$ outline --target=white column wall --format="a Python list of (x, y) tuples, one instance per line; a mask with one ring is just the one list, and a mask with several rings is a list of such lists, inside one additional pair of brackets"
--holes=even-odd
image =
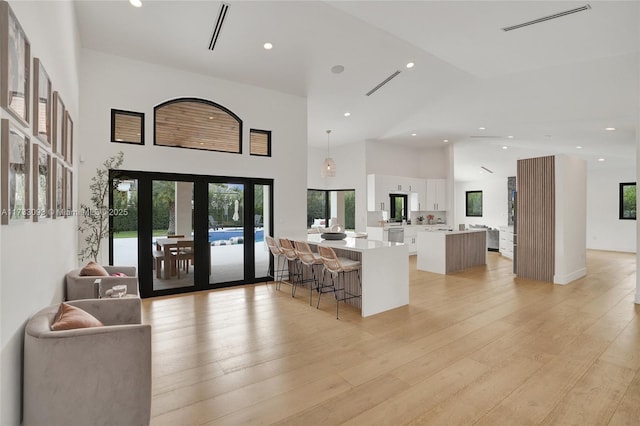
[(183, 235), (187, 237), (191, 235), (193, 229), (192, 218), (193, 182), (175, 182), (175, 233), (177, 235)]
[(567, 284), (572, 281), (586, 275), (586, 177), (586, 161), (562, 155), (555, 155), (555, 268), (553, 280), (555, 284)]

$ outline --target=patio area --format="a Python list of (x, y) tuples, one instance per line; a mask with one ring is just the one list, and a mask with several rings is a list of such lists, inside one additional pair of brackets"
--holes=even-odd
[[(209, 283), (214, 284), (242, 280), (244, 276), (244, 263), (243, 258), (244, 244), (213, 245), (209, 247), (211, 261)], [(137, 238), (114, 238), (114, 264), (138, 267)], [(168, 279), (157, 278), (155, 271), (153, 276), (154, 282), (154, 290), (160, 290), (170, 288), (177, 288), (193, 286), (193, 266), (189, 265), (189, 273), (182, 272), (179, 279), (175, 275)], [(269, 264), (269, 251), (265, 241), (258, 241), (254, 245), (256, 276), (267, 276)], [(155, 246), (155, 240), (161, 238), (167, 238), (164, 236), (153, 237), (153, 245), (151, 249)]]

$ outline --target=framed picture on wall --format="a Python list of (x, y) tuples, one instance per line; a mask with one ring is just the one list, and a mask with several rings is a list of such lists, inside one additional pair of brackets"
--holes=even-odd
[(63, 139), (65, 120), (65, 106), (58, 91), (53, 91), (53, 109), (52, 144), (53, 148), (52, 149), (54, 153), (59, 154), (65, 157), (66, 148), (64, 138)]
[(53, 157), (53, 176), (52, 180), (53, 186), (53, 195), (52, 206), (54, 210), (52, 214), (52, 218), (64, 217), (64, 205), (65, 185), (64, 187), (65, 175), (64, 168), (61, 159)]
[(1, 147), (1, 176), (0, 195), (1, 213), (0, 222), (7, 225), (12, 221), (23, 220), (30, 217), (30, 191), (29, 187), (30, 153), (30, 142), (28, 137), (21, 131), (13, 126), (8, 119), (2, 119), (0, 123)]
[(34, 94), (33, 117), (33, 134), (48, 145), (51, 144), (51, 117), (52, 103), (51, 82), (47, 73), (39, 58), (34, 58)]
[(7, 2), (2, 1), (0, 5), (0, 37), (1, 47), (0, 64), (1, 68), (0, 77), (0, 105), (26, 127), (29, 123), (30, 91), (30, 45), (23, 30)]
[(33, 185), (33, 202), (34, 202), (32, 219), (35, 223), (40, 219), (51, 217), (50, 203), (51, 195), (51, 187), (50, 183), (51, 169), (51, 156), (48, 151), (36, 144), (33, 145), (33, 171), (32, 175)]
[(65, 217), (69, 217), (72, 216), (73, 208), (73, 181), (72, 177), (73, 173), (71, 168), (66, 168), (65, 183)]
[(74, 138), (73, 131), (73, 122), (69, 113), (68, 110), (65, 110), (65, 116), (64, 137), (66, 149), (65, 150), (65, 159), (69, 165), (73, 164), (73, 142)]

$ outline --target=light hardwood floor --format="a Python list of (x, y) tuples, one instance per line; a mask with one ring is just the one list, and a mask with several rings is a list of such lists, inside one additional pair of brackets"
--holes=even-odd
[(634, 254), (588, 251), (588, 276), (566, 286), (516, 279), (511, 273), (512, 262), (490, 252), (488, 265), (446, 276), (415, 270), (415, 255), (410, 262), (410, 306), (363, 319), (353, 307), (340, 307), (341, 320), (335, 320), (335, 301), (323, 295), (320, 311), (308, 305), (308, 291), (299, 291), (293, 300), (287, 284), (276, 292), (272, 283), (142, 301), (145, 322), (152, 324), (153, 344), (152, 425), (249, 424), (320, 425), (487, 424), (491, 425), (562, 424), (640, 424), (640, 307), (634, 304), (636, 264)]

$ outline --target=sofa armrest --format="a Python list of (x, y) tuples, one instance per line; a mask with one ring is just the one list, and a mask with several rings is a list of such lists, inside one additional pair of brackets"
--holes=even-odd
[(136, 277), (136, 267), (132, 266), (119, 266), (105, 265), (104, 268), (109, 274), (119, 273), (123, 273), (129, 277)]
[(101, 321), (105, 326), (125, 324), (139, 324), (142, 322), (141, 305), (141, 299), (133, 297), (127, 297), (123, 298), (86, 299), (70, 301), (68, 303), (81, 309), (91, 314)]

